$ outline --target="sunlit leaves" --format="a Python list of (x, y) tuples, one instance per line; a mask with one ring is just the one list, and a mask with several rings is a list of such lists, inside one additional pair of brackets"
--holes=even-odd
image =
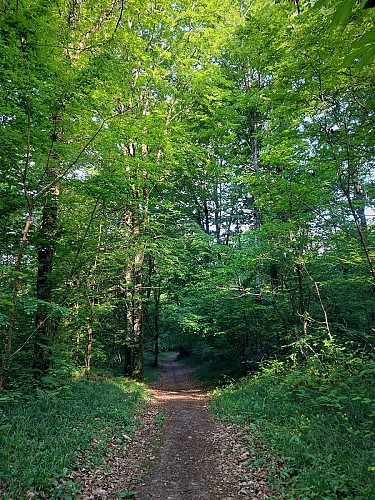
[[(345, 56), (342, 65), (347, 68), (353, 65), (355, 71), (360, 72), (365, 67), (373, 64), (375, 56), (375, 40), (373, 24), (374, 20), (373, 3), (364, 1), (358, 2), (354, 0), (344, 0), (334, 7), (331, 26), (333, 28), (342, 29), (356, 17), (361, 19), (360, 33), (355, 35), (355, 39), (352, 43), (350, 52)], [(313, 7), (313, 12), (323, 8), (331, 7), (332, 2), (325, 0), (318, 0)], [(366, 12), (360, 12), (362, 8)]]

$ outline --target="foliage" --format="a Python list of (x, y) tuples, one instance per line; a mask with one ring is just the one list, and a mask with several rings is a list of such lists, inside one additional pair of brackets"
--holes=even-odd
[(65, 495), (74, 496), (77, 486), (65, 477), (79, 464), (85, 464), (86, 468), (94, 467), (100, 463), (109, 443), (124, 434), (133, 434), (138, 421), (133, 417), (144, 395), (144, 386), (121, 378), (115, 379), (81, 380), (73, 382), (62, 389), (54, 391), (39, 390), (27, 398), (23, 397), (14, 401), (1, 401), (0, 406), (1, 416), (0, 489), (4, 494), (19, 498), (29, 495), (46, 495), (50, 498), (60, 498)]
[(274, 361), (264, 364), (261, 373), (224, 389), (214, 391), (212, 405), (214, 412), (222, 418), (243, 423), (251, 428), (256, 427), (271, 452), (282, 458), (283, 466), (276, 474), (276, 484), (285, 486), (285, 498), (346, 498), (371, 499), (373, 489), (373, 460), (375, 403), (373, 383), (374, 362), (352, 357), (348, 352), (331, 345), (326, 345), (324, 361), (318, 356), (311, 359), (307, 365), (296, 367), (284, 362)]
[[(370, 16), (362, 15), (363, 23), (363, 28), (368, 28), (361, 32), (352, 43), (352, 52), (347, 55), (344, 60), (343, 65), (348, 67), (355, 63), (355, 70), (361, 70), (365, 65), (373, 63), (375, 58), (375, 29), (371, 25), (371, 13)], [(361, 9), (373, 9), (374, 5), (371, 0), (358, 2), (354, 0), (348, 0), (339, 3), (334, 9), (332, 17), (332, 28), (341, 27), (349, 22), (354, 13), (361, 15)], [(314, 4), (313, 9), (317, 10), (323, 7), (329, 7), (331, 2), (324, 0), (319, 0)]]
[[(124, 13), (119, 3), (85, 2), (59, 7), (36, 1), (3, 4), (1, 41), (5, 56), (1, 88), (4, 139), (0, 166), (3, 173), (1, 216), (4, 223), (1, 235), (2, 283), (0, 310), (2, 329), (4, 384), (13, 388), (39, 370), (27, 361), (41, 352), (53, 371), (60, 353), (64, 366), (107, 366), (124, 371), (131, 350), (142, 351), (142, 334), (149, 350), (154, 340), (154, 321), (159, 319), (160, 341), (170, 348), (187, 343), (214, 359), (224, 352), (247, 371), (255, 371), (262, 358), (295, 350), (306, 358), (303, 342), (315, 350), (334, 329), (347, 338), (371, 336), (371, 310), (374, 230), (368, 215), (373, 209), (372, 169), (373, 106), (370, 65), (343, 72), (341, 64), (362, 26), (362, 14), (371, 18), (371, 9), (354, 13), (339, 34), (324, 9), (294, 8), (290, 3), (198, 5), (188, 2), (133, 5)], [(19, 244), (27, 206), (32, 220), (22, 249)], [(135, 341), (135, 320), (143, 308), (143, 328)], [(53, 203), (55, 220), (48, 226), (44, 220)], [(161, 288), (158, 306), (151, 290)], [(350, 283), (352, 293), (350, 307), (345, 300)], [(49, 289), (41, 291), (40, 272)]]

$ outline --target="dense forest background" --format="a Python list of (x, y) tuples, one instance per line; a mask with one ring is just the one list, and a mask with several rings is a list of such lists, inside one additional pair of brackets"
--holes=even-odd
[(1, 168), (0, 243), (1, 272), (0, 309), (2, 363), (0, 387), (9, 390), (23, 390), (37, 381), (52, 385), (71, 373), (89, 373), (92, 366), (142, 378), (144, 351), (150, 359), (160, 349), (182, 347), (184, 352), (194, 351), (201, 359), (243, 374), (256, 371), (263, 361), (277, 358), (303, 362), (314, 356), (328, 356), (333, 346), (364, 357), (374, 352), (375, 242), (373, 9), (363, 4), (337, 8), (336, 2), (320, 2), (314, 7), (297, 2), (195, 1), (32, 1), (3, 2), (1, 9)]
[[(227, 0), (4, 0), (0, 7), (0, 495), (5, 498), (76, 498), (80, 490), (71, 470), (94, 471), (107, 450), (125, 449), (138, 423), (135, 417), (145, 396), (145, 387), (135, 380), (149, 379), (165, 350), (180, 350), (207, 384), (219, 385), (210, 408), (221, 418), (243, 425), (252, 450), (251, 468), (266, 467), (278, 491), (286, 486), (282, 498), (373, 499), (374, 450), (375, 248), (374, 92), (375, 18), (373, 1)], [(120, 498), (132, 496), (134, 492), (121, 491)]]

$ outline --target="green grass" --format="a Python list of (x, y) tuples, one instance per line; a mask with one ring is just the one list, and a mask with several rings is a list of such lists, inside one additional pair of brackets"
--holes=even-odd
[(283, 498), (294, 499), (340, 499), (375, 500), (375, 435), (375, 391), (374, 380), (375, 366), (373, 362), (365, 362), (355, 359), (324, 363), (314, 360), (307, 366), (291, 369), (279, 362), (272, 363), (259, 375), (245, 379), (229, 387), (215, 391), (213, 396), (212, 409), (220, 417), (231, 421), (243, 423), (249, 428), (255, 429), (270, 452), (283, 460), (283, 468), (274, 471), (275, 485), (281, 489)]
[(36, 497), (59, 498), (74, 498), (75, 485), (63, 479), (80, 461), (88, 469), (100, 463), (105, 452), (107, 444), (115, 436), (132, 433), (136, 426), (134, 415), (143, 399), (145, 389), (143, 385), (124, 379), (90, 381), (82, 380), (76, 381), (59, 392), (50, 392), (38, 390), (26, 400), (15, 402), (5, 401), (0, 404), (0, 483), (6, 491), (5, 498), (25, 498), (25, 491), (32, 492)]

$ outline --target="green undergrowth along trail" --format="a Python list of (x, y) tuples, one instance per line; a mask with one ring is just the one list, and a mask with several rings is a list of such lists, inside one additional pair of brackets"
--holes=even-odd
[[(294, 499), (343, 499), (374, 500), (375, 462), (375, 389), (374, 384), (375, 362), (356, 359), (343, 359), (323, 363), (316, 357), (303, 367), (291, 367), (279, 361), (270, 362), (259, 375), (246, 378), (231, 386), (214, 391), (212, 409), (220, 418), (241, 423), (259, 433), (263, 442), (273, 455), (282, 459), (284, 466), (274, 472), (276, 486), (281, 489), (283, 498)], [(249, 462), (249, 467), (255, 466)]]
[(223, 355), (217, 358), (211, 359), (205, 359), (193, 352), (192, 356), (181, 359), (181, 362), (194, 370), (194, 378), (203, 384), (209, 390), (218, 387), (224, 387), (239, 379), (243, 374), (243, 369), (239, 363), (232, 359)]
[(158, 359), (158, 365), (156, 368), (154, 365), (154, 353), (147, 351), (144, 354), (144, 366), (143, 379), (146, 384), (151, 385), (157, 380), (160, 374), (160, 369), (165, 361), (176, 353), (173, 351), (163, 351), (159, 354)]
[(66, 387), (59, 392), (37, 391), (27, 399), (15, 402), (3, 401), (0, 406), (1, 419), (0, 428), (0, 498), (24, 498), (31, 495), (35, 498), (74, 498), (76, 491), (76, 485), (66, 477), (78, 465), (83, 465), (87, 470), (100, 464), (107, 451), (107, 445), (117, 439), (122, 443), (121, 435), (132, 435), (137, 425), (135, 415), (140, 408), (145, 396), (145, 385), (122, 378), (103, 380), (79, 380)]

